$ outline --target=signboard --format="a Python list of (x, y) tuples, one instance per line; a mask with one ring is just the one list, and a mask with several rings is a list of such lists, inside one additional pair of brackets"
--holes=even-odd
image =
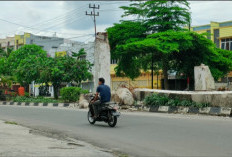
[[(45, 85), (47, 84), (44, 83), (40, 84), (35, 84), (34, 87), (46, 86)], [(49, 86), (52, 86), (52, 84), (50, 83), (48, 83)]]
[(62, 57), (67, 55), (67, 52), (65, 51), (59, 51), (61, 52), (56, 52), (55, 55), (57, 57)]

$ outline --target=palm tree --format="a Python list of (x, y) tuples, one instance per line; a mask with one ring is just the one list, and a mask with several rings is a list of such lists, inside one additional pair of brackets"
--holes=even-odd
[(14, 82), (15, 82), (15, 78), (12, 76), (1, 76), (0, 79), (0, 85), (5, 89), (11, 87)]

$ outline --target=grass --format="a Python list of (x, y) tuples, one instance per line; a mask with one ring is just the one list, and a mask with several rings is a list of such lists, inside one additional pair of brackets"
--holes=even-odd
[(63, 101), (61, 100), (57, 100), (52, 98), (38, 97), (28, 97), (22, 96), (18, 96), (12, 99), (14, 100), (12, 101), (17, 102), (25, 102), (40, 103), (58, 103)]
[(10, 121), (5, 121), (5, 125), (6, 124), (18, 125), (18, 123)]

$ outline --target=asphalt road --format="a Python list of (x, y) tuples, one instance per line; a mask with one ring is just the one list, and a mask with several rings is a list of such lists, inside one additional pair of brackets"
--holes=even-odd
[(64, 134), (89, 142), (98, 146), (107, 148), (112, 150), (124, 152), (132, 156), (206, 156), (211, 157), (232, 156), (232, 118), (204, 116), (190, 115), (174, 115), (154, 113), (123, 113), (118, 122), (118, 125), (114, 128), (110, 128), (107, 124), (101, 123), (97, 123), (94, 125), (90, 125), (87, 120), (86, 111), (81, 110), (51, 108), (37, 107), (2, 106), (0, 106), (0, 119), (5, 120), (11, 120), (33, 128), (38, 128)]

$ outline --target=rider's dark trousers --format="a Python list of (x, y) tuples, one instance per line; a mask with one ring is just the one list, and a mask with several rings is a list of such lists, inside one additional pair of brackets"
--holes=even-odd
[(101, 105), (101, 101), (99, 100), (98, 100), (93, 103), (92, 104), (94, 112), (94, 115), (99, 115), (99, 110)]

